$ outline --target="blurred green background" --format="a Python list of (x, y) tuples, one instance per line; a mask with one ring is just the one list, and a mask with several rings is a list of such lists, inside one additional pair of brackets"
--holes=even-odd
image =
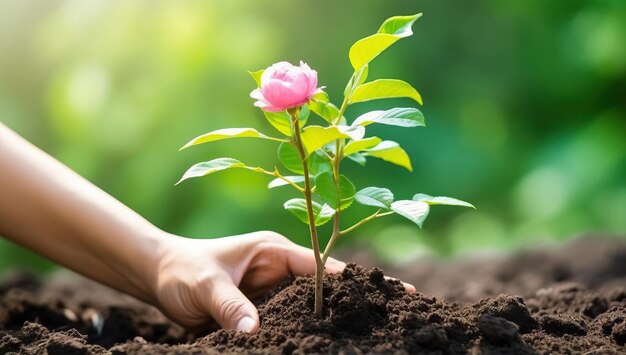
[[(422, 231), (398, 215), (374, 221), (340, 243), (342, 247), (355, 243), (373, 248), (383, 259), (403, 261), (424, 253), (447, 256), (480, 250), (511, 249), (540, 242), (557, 241), (589, 231), (626, 234), (626, 2), (622, 0), (568, 1), (513, 0), (496, 2), (483, 0), (455, 1), (274, 0), (150, 1), (0, 1), (0, 120), (165, 230), (191, 237), (215, 237), (266, 229), (276, 230), (307, 246), (307, 228), (282, 208), (283, 201), (296, 196), (289, 188), (266, 190), (269, 178), (244, 171), (226, 172), (172, 186), (191, 164), (226, 155), (271, 169), (277, 162), (274, 142), (246, 140), (220, 142), (178, 152), (183, 143), (200, 134), (224, 127), (255, 127), (270, 134), (274, 132), (248, 95), (255, 85), (245, 70), (258, 70), (280, 60), (295, 62), (302, 59), (318, 71), (320, 84), (326, 86), (333, 102), (340, 103), (341, 93), (352, 71), (346, 54), (352, 42), (374, 32), (388, 16), (424, 12), (414, 26), (415, 36), (400, 41), (370, 65), (370, 78), (401, 78), (413, 84), (423, 95), (427, 128), (369, 127), (369, 133), (398, 140), (413, 158), (414, 173), (372, 158), (365, 169), (347, 160), (342, 166), (358, 187), (387, 186), (400, 198), (409, 198), (416, 192), (457, 197), (475, 203), (477, 211), (435, 206)], [(34, 263), (32, 254), (0, 240), (0, 268)], [(391, 100), (351, 107), (347, 116), (352, 118), (370, 109), (412, 104), (405, 100)], [(356, 206), (347, 211), (344, 223), (354, 222), (372, 210)], [(39, 260), (40, 269), (50, 265)]]

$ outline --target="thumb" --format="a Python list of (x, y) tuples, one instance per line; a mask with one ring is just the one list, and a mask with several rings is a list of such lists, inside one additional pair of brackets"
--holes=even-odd
[(254, 306), (240, 290), (229, 279), (222, 282), (214, 284), (211, 291), (212, 297), (209, 298), (208, 311), (211, 315), (220, 325), (223, 329), (232, 329), (245, 332), (256, 332), (259, 327), (259, 319), (257, 310)]

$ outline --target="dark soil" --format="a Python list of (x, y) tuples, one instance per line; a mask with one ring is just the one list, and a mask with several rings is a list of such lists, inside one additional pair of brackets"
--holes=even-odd
[[(0, 284), (0, 354), (13, 352), (25, 354), (174, 353), (265, 353), (269, 354), (330, 353), (356, 354), (365, 353), (500, 354), (626, 354), (626, 243), (607, 239), (583, 239), (560, 249), (529, 252), (508, 258), (494, 257), (449, 262), (421, 261), (393, 272), (414, 284), (424, 293), (406, 294), (399, 282), (386, 280), (381, 269), (366, 269), (352, 264), (341, 274), (328, 277), (325, 286), (325, 315), (319, 320), (312, 317), (313, 294), (312, 279), (304, 277), (290, 278), (257, 302), (262, 322), (261, 330), (255, 335), (219, 330), (194, 339), (154, 309), (131, 298), (85, 280), (61, 275), (42, 282), (25, 273), (6, 273)], [(435, 294), (446, 299), (437, 299), (429, 294)]]

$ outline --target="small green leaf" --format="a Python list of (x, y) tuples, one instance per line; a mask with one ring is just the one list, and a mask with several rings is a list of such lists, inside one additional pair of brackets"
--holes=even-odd
[(313, 100), (324, 103), (328, 103), (329, 101), (329, 97), (327, 93), (323, 91), (318, 92), (320, 93), (315, 94), (312, 98), (312, 100)]
[[(304, 223), (309, 224), (308, 214), (307, 213), (306, 200), (301, 198), (297, 198), (286, 201), (284, 204), (284, 208), (292, 213)], [(334, 209), (327, 205), (322, 205), (312, 200), (312, 206), (315, 223), (316, 226), (322, 225), (327, 222), (332, 218), (335, 213)]]
[(309, 101), (310, 110), (312, 111), (329, 123), (332, 123), (334, 119), (336, 119), (339, 114), (339, 110), (336, 106), (329, 102), (326, 102), (314, 100)]
[(263, 111), (264, 114), (269, 123), (281, 133), (287, 136), (291, 137), (292, 134), (291, 129), (291, 119), (286, 111), (276, 112), (269, 112)]
[(278, 156), (279, 160), (283, 165), (284, 167), (293, 172), (299, 174), (304, 174), (302, 163), (300, 156), (296, 147), (289, 143), (281, 143), (278, 148)]
[[(332, 172), (324, 172), (319, 174), (315, 177), (316, 191), (327, 204), (334, 209), (340, 208), (344, 209), (350, 206), (354, 198), (356, 191), (355, 187), (349, 179), (343, 175), (340, 175), (338, 183), (338, 191), (335, 186), (334, 178)], [(337, 197), (337, 191), (340, 194)]]
[(323, 127), (321, 126), (309, 126), (304, 128), (301, 134), (302, 142), (306, 150), (307, 155), (309, 155), (313, 152), (331, 142), (338, 139), (345, 138), (350, 138), (350, 136), (342, 131), (336, 126)]
[(248, 72), (255, 81), (259, 89), (261, 86), (261, 77), (264, 71), (264, 69), (256, 71), (253, 71), (255, 72), (249, 71)]
[(344, 96), (350, 96), (352, 92), (352, 91), (355, 87), (364, 83), (367, 79), (369, 72), (369, 67), (366, 63), (358, 72), (356, 72), (354, 80), (350, 80), (346, 86), (344, 90)]
[(428, 215), (429, 211), (429, 206), (427, 203), (420, 201), (405, 200), (401, 200), (392, 203), (391, 208), (394, 212), (410, 220), (415, 223), (421, 228), (425, 219)]
[(361, 126), (366, 126), (375, 123), (406, 127), (410, 127), (425, 126), (425, 120), (423, 114), (418, 109), (412, 108), (394, 108), (386, 111), (382, 110), (372, 111), (359, 116), (352, 124), (352, 126), (360, 125)]
[(258, 138), (272, 140), (282, 142), (287, 141), (283, 139), (270, 137), (263, 134), (252, 128), (227, 128), (225, 129), (221, 129), (210, 132), (195, 138), (179, 149), (181, 150), (187, 148), (191, 146), (197, 145), (209, 142), (227, 139), (236, 138)]
[(364, 150), (363, 153), (367, 156), (371, 156), (379, 158), (389, 162), (403, 167), (412, 172), (412, 168), (409, 156), (407, 154), (396, 142), (390, 141), (382, 141), (377, 145), (369, 149)]
[(308, 104), (306, 104), (301, 107), (299, 115), (300, 127), (304, 127), (306, 124), (310, 115), (311, 110)]
[(359, 203), (363, 205), (372, 206), (382, 208), (389, 209), (394, 199), (394, 195), (389, 189), (376, 187), (367, 187), (357, 192), (355, 196), (355, 200)]
[(378, 33), (384, 33), (397, 35), (401, 37), (407, 37), (413, 34), (411, 27), (416, 20), (422, 16), (422, 12), (417, 14), (408, 16), (396, 16), (389, 18), (383, 22), (378, 31)]
[(366, 162), (366, 157), (362, 154), (358, 153), (354, 153), (346, 156), (348, 158), (353, 161), (362, 166), (365, 166), (367, 161)]
[[(279, 178), (276, 178), (269, 183), (268, 186), (269, 189), (275, 188), (277, 187), (289, 185), (289, 183), (283, 179)], [(299, 175), (297, 176), (284, 176), (284, 178), (292, 182), (293, 183), (300, 183), (304, 182), (304, 176)]]
[(350, 61), (355, 71), (359, 70), (399, 39), (412, 35), (411, 26), (422, 14), (417, 14), (412, 16), (398, 16), (387, 19), (379, 29), (378, 33), (364, 38), (354, 43), (350, 49), (349, 54)]
[(344, 148), (344, 155), (349, 156), (362, 150), (366, 149), (371, 148), (377, 145), (381, 142), (381, 139), (377, 137), (369, 137), (364, 139), (356, 141), (349, 141)]
[(216, 172), (232, 168), (247, 168), (243, 163), (238, 160), (230, 158), (218, 158), (213, 160), (196, 164), (186, 171), (182, 178), (175, 184), (177, 185), (186, 179), (204, 176)]
[(356, 103), (379, 99), (404, 97), (411, 98), (421, 105), (422, 103), (422, 98), (418, 91), (405, 81), (394, 79), (380, 79), (357, 86), (354, 91), (350, 103)]
[(430, 205), (443, 205), (456, 206), (467, 207), (475, 209), (473, 205), (467, 202), (457, 199), (449, 197), (441, 196), (434, 197), (426, 194), (418, 193), (413, 198), (414, 201), (419, 201), (424, 202)]

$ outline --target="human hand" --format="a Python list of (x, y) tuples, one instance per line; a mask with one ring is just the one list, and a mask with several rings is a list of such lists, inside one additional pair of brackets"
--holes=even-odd
[[(273, 232), (262, 231), (241, 235), (216, 239), (199, 240), (176, 237), (168, 238), (157, 267), (155, 286), (154, 290), (157, 306), (169, 317), (176, 322), (191, 329), (203, 327), (210, 323), (211, 318), (224, 328), (252, 332), (258, 330), (259, 322), (257, 310), (249, 300), (259, 296), (268, 291), (289, 274), (312, 274), (315, 270), (315, 261), (311, 250), (293, 243), (283, 236)], [(325, 268), (328, 273), (335, 273), (343, 270), (345, 263), (329, 258)]]
[[(250, 300), (262, 295), (290, 274), (313, 274), (315, 270), (315, 262), (312, 250), (293, 243), (285, 237), (274, 232), (262, 231), (242, 235), (213, 239), (190, 239), (178, 237), (167, 238), (157, 265), (154, 290), (155, 303), (170, 319), (190, 329), (200, 329), (210, 324), (212, 319), (224, 328), (250, 332), (256, 331), (259, 326), (258, 312)], [(326, 264), (326, 272), (331, 273), (341, 272), (346, 264), (342, 262), (330, 257)], [(404, 284), (408, 292), (416, 292), (412, 285)]]

